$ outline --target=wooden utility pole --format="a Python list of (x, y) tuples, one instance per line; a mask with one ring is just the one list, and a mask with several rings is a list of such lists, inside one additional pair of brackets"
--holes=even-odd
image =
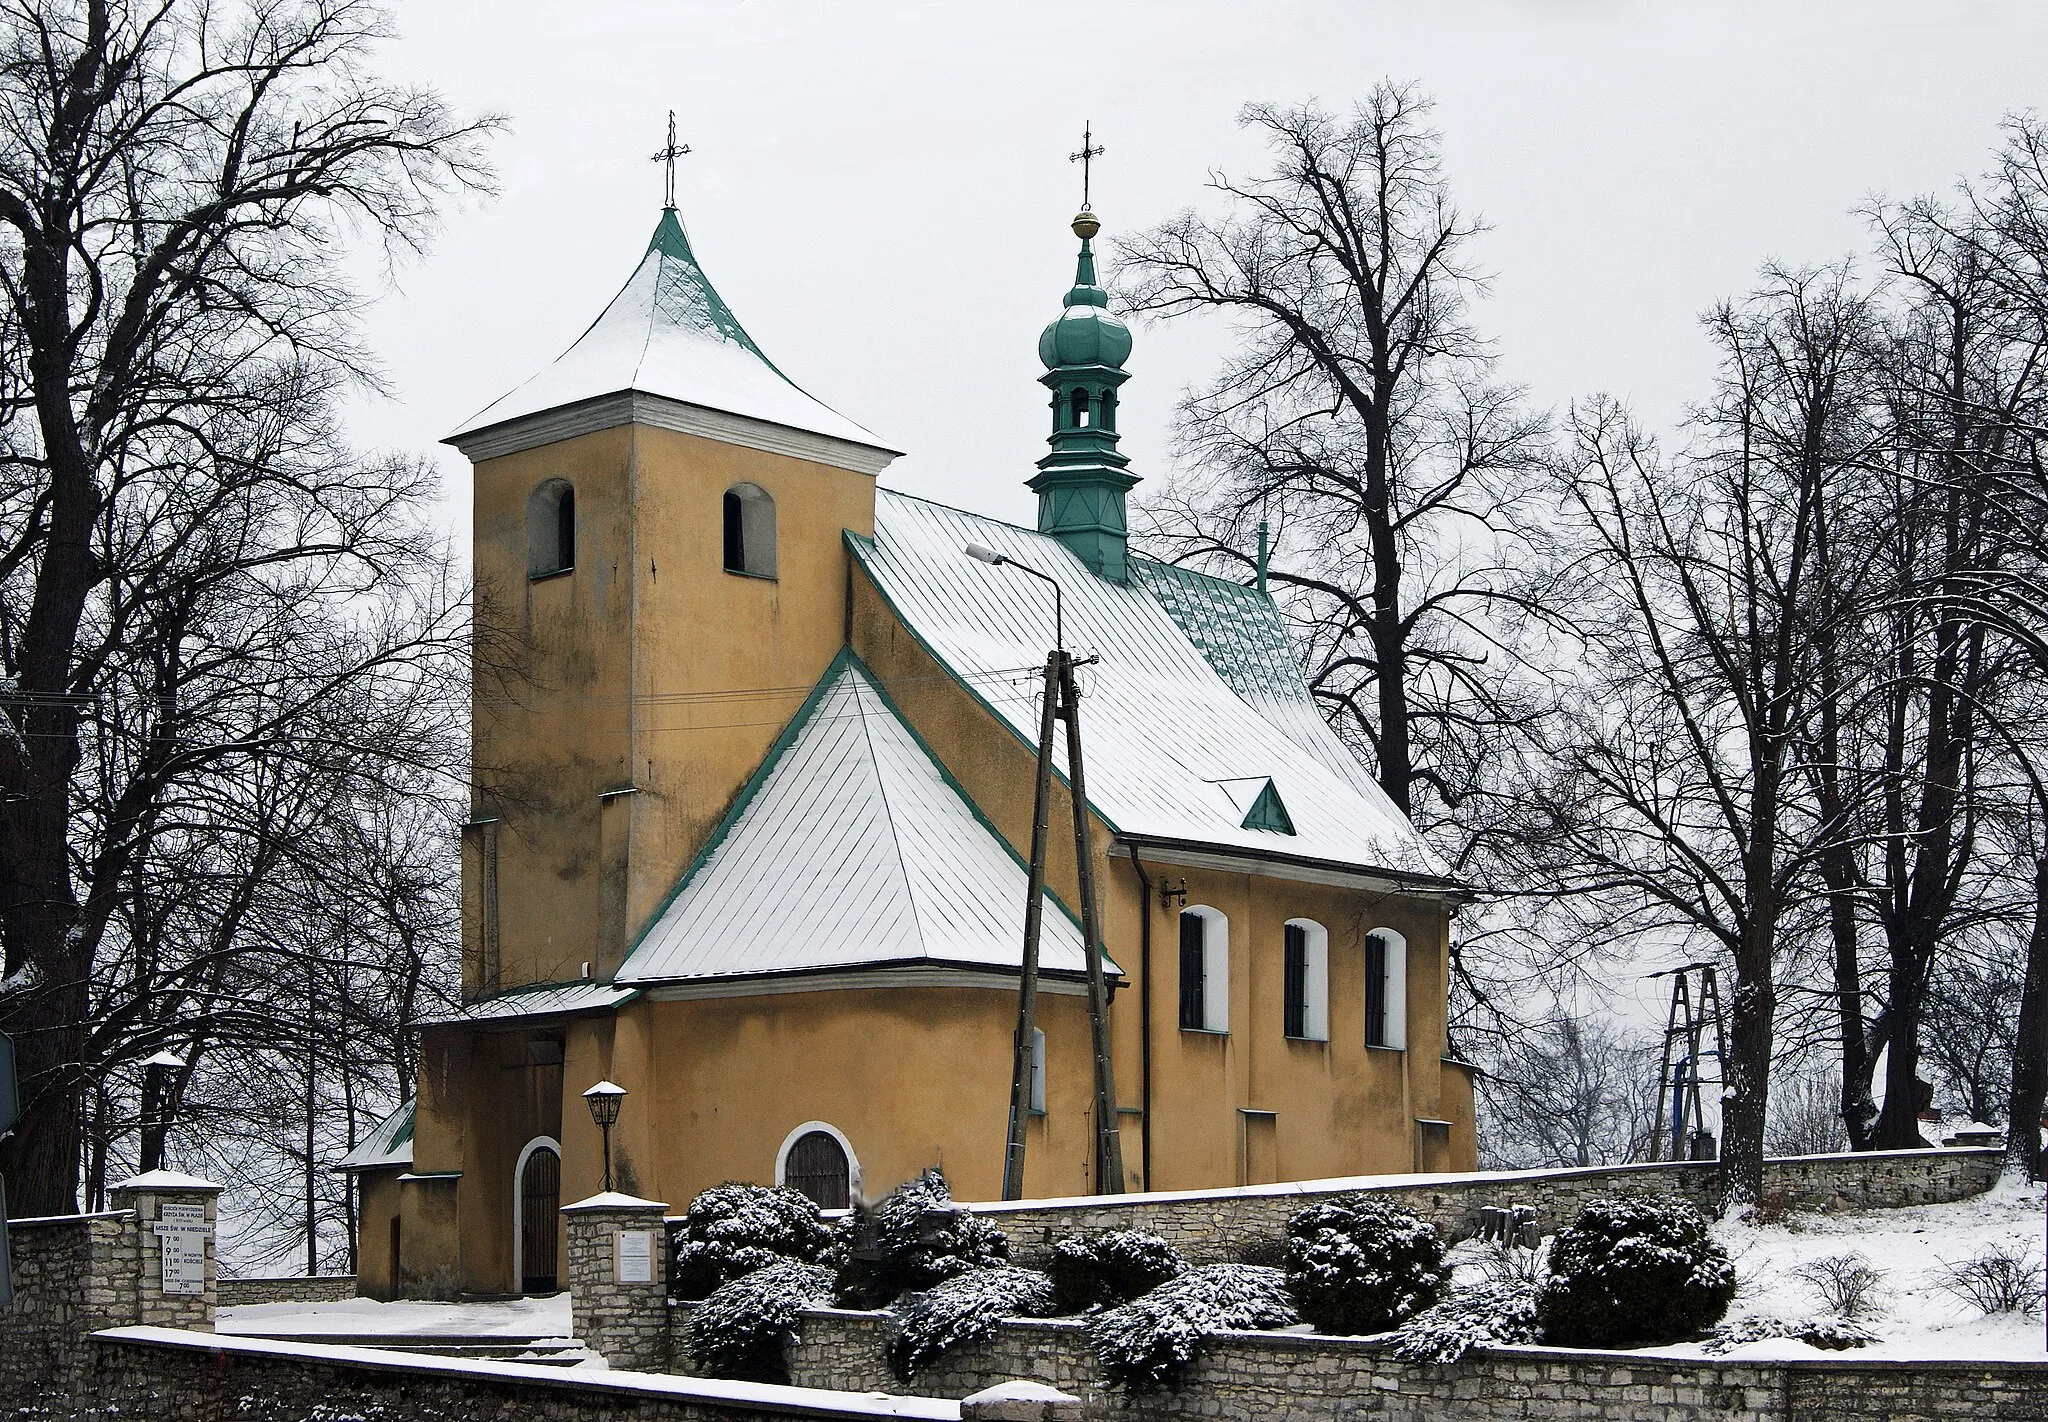
[(1059, 671), (1061, 715), (1065, 721), (1076, 847), (1078, 884), (1086, 955), (1094, 1074), (1096, 1130), (1096, 1193), (1124, 1193), (1127, 1183), (1122, 1163), (1110, 1037), (1098, 891), (1092, 853), (1092, 838), (1086, 792), (1074, 660), (1063, 649), (1055, 653)]
[(1031, 841), (1018, 1020), (1013, 1059), (1013, 1083), (1001, 1198), (1014, 1201), (1023, 1197), (1026, 1127), (1031, 1107), (1032, 1046), (1034, 1037), (1053, 753), (1053, 733), (1061, 695), (1061, 669), (1064, 653), (1056, 650), (1048, 656), (1043, 675), (1042, 706), (1037, 757), (1032, 837)]

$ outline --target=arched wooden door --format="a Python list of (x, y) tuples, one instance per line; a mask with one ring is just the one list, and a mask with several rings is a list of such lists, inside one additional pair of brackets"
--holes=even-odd
[(847, 1153), (836, 1138), (828, 1132), (814, 1130), (803, 1135), (791, 1145), (784, 1166), (784, 1183), (826, 1209), (845, 1209), (850, 1203), (851, 1168)]
[(532, 1294), (551, 1294), (558, 1291), (558, 1266), (560, 1155), (549, 1145), (537, 1144), (529, 1150), (520, 1168), (518, 1182), (518, 1219), (521, 1292)]

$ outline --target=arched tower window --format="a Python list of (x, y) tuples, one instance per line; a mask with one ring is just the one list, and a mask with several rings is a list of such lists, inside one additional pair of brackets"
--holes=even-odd
[(860, 1183), (859, 1166), (844, 1135), (828, 1123), (813, 1121), (796, 1128), (785, 1140), (778, 1153), (775, 1182), (800, 1192), (824, 1209), (847, 1209)]
[(1088, 428), (1090, 424), (1089, 398), (1086, 389), (1077, 387), (1073, 390), (1070, 398), (1071, 414), (1071, 423), (1074, 428)]
[(526, 522), (529, 577), (541, 577), (570, 570), (575, 566), (576, 532), (575, 490), (569, 481), (557, 478), (548, 480), (535, 487), (528, 498)]
[(1116, 427), (1116, 418), (1117, 398), (1114, 389), (1104, 391), (1101, 400), (1101, 427), (1106, 430), (1114, 431)]
[(757, 485), (742, 482), (729, 488), (723, 496), (723, 541), (725, 570), (732, 573), (771, 578), (776, 577), (777, 547), (775, 506), (771, 496)]

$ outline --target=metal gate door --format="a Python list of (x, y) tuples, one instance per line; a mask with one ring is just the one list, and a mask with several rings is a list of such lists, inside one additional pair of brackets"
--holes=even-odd
[(543, 1147), (531, 1152), (523, 1169), (521, 1183), (521, 1290), (527, 1294), (557, 1292), (557, 1258), (560, 1158), (553, 1150)]

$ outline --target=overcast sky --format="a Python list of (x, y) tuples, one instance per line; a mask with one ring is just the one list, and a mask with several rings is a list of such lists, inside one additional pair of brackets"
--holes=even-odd
[[(1761, 261), (1822, 262), (1863, 244), (1855, 207), (1872, 194), (1937, 190), (1984, 163), (2004, 112), (2048, 103), (2048, 7), (2018, 0), (1659, 5), (1576, 0), (1325, 3), (802, 3), (414, 2), (400, 5), (388, 69), (436, 85), (458, 108), (503, 112), (511, 127), (495, 149), (502, 195), (451, 211), (441, 240), (373, 309), (367, 334), (394, 392), (355, 411), (357, 434), (370, 444), (435, 452), (447, 479), (451, 528), (467, 536), (468, 465), (436, 440), (565, 349), (628, 277), (660, 213), (661, 171), (652, 161), (671, 106), (693, 155), (681, 161), (678, 205), (711, 278), (764, 350), (808, 390), (907, 452), (883, 482), (1002, 517), (1030, 521), (1027, 478), (1046, 434), (1035, 339), (1071, 278), (1079, 168), (1067, 161), (1088, 119), (1108, 152), (1097, 164), (1095, 204), (1110, 237), (1207, 201), (1207, 171), (1255, 172), (1264, 157), (1235, 121), (1246, 100), (1349, 102), (1382, 76), (1416, 80), (1437, 99), (1448, 173), (1461, 204), (1493, 224), (1478, 253), (1497, 278), (1477, 316), (1542, 406), (1610, 390), (1663, 426), (1702, 390), (1708, 369), (1697, 313), (1745, 285)], [(1221, 332), (1140, 326), (1122, 407), (1125, 449), (1148, 480), (1171, 475), (1170, 416), (1178, 392), (1208, 373)]]

